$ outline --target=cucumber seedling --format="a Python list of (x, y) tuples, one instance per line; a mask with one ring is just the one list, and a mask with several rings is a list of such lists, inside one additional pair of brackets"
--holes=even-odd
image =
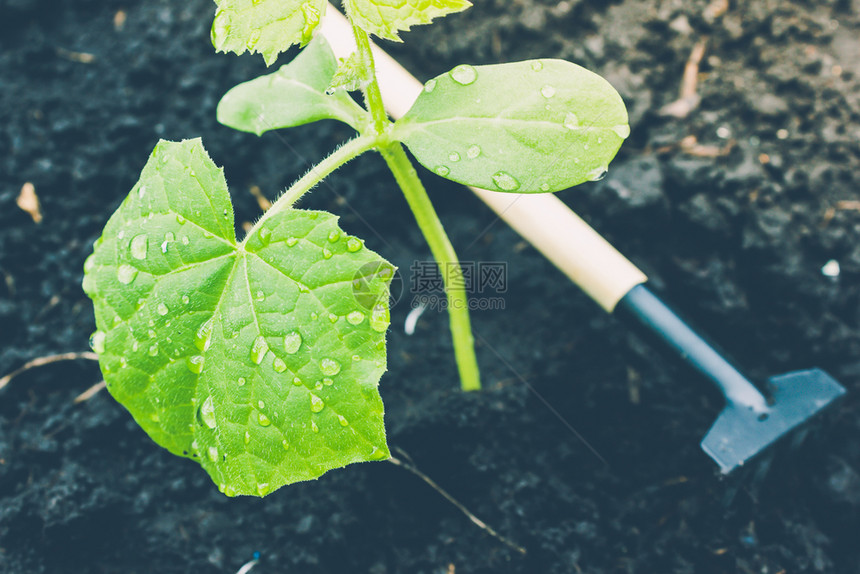
[[(313, 35), (327, 6), (325, 0), (218, 0), (211, 36), (217, 51), (261, 53), (269, 65), (294, 43), (305, 47), (294, 60), (275, 72), (236, 86), (223, 97), (217, 111), (220, 123), (255, 135), (325, 119), (342, 121), (358, 132), (282, 194), (241, 241), (236, 238), (233, 209), (223, 171), (211, 161), (199, 139), (158, 143), (135, 186), (107, 224), (85, 265), (84, 289), (94, 302), (97, 330), (91, 340), (109, 391), (156, 442), (175, 454), (197, 460), (226, 495), (264, 495), (286, 484), (315, 478), (334, 467), (389, 457), (378, 383), (386, 368), (386, 331), (389, 323), (388, 290), (395, 267), (340, 228), (334, 214), (294, 208), (294, 204), (331, 172), (365, 152), (377, 150), (391, 169), (443, 274), (457, 365), (464, 390), (481, 388), (458, 258), (403, 147), (433, 173), (456, 182), (503, 192), (553, 192), (602, 177), (629, 131), (626, 109), (618, 93), (601, 77), (567, 61), (546, 59), (487, 66), (461, 65), (427, 82), (410, 111), (395, 123), (387, 119), (377, 81), (369, 35), (397, 41), (399, 32), (471, 6), (466, 0), (402, 0), (395, 8), (389, 0), (344, 0), (358, 49), (340, 63), (321, 34)], [(361, 90), (364, 107), (349, 94)]]

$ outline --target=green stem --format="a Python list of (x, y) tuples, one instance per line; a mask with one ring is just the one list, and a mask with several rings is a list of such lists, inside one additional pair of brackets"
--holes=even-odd
[[(455, 356), (463, 390), (469, 391), (481, 389), (479, 372), (469, 314), (468, 300), (463, 279), (463, 274), (457, 255), (413, 166), (400, 143), (395, 141), (384, 144), (380, 141), (379, 149), (403, 192), (421, 230), (442, 273), (447, 297), (449, 318)], [(370, 72), (371, 81), (363, 90), (366, 104), (373, 118), (376, 132), (381, 139), (386, 138), (385, 133), (390, 124), (385, 111), (375, 71), (375, 66), (369, 38), (364, 30), (353, 25), (357, 48), (364, 64)]]
[(362, 88), (363, 93), (367, 107), (371, 114), (374, 122), (374, 127), (377, 134), (382, 134), (390, 123), (386, 114), (381, 94), (376, 76), (375, 63), (373, 57), (370, 41), (367, 33), (362, 29), (353, 24), (353, 30), (359, 55), (371, 78), (371, 82)]
[(260, 228), (266, 220), (284, 210), (289, 208), (305, 193), (312, 189), (331, 173), (356, 157), (378, 145), (378, 139), (376, 135), (354, 138), (338, 148), (318, 164), (313, 167), (280, 196), (276, 202), (261, 217), (247, 234), (242, 244)]
[(454, 350), (463, 390), (469, 391), (481, 389), (480, 376), (474, 348), (474, 340), (471, 328), (467, 295), (463, 279), (463, 273), (456, 253), (411, 162), (400, 144), (395, 142), (379, 149), (401, 188), (421, 230), (442, 272), (447, 297), (449, 318)]

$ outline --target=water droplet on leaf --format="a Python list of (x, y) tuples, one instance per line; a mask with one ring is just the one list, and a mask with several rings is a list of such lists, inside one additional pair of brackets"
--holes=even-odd
[(295, 331), (287, 334), (284, 338), (284, 347), (285, 351), (289, 354), (293, 354), (297, 352), (300, 348), (302, 344), (302, 338), (299, 332)]
[(472, 66), (467, 64), (463, 64), (457, 66), (451, 70), (450, 75), (453, 80), (459, 84), (464, 85), (469, 85), (475, 82), (478, 74), (476, 69)]
[(370, 320), (370, 325), (373, 330), (377, 332), (385, 332), (389, 325), (390, 321), (389, 311), (384, 305), (375, 305), (372, 310)]
[(430, 79), (424, 86), (424, 90), (426, 93), (430, 93), (435, 89), (437, 82), (435, 79)]
[(541, 95), (547, 98), (551, 98), (555, 95), (556, 91), (554, 87), (550, 85), (544, 85), (540, 90)]
[(164, 302), (158, 304), (156, 308), (157, 313), (162, 316), (166, 316), (169, 312), (169, 308)]
[(273, 369), (278, 373), (282, 373), (286, 371), (287, 367), (285, 362), (280, 358), (276, 357), (273, 362)]
[(262, 363), (264, 357), (269, 350), (268, 344), (263, 336), (258, 336), (252, 345), (250, 352), (250, 357), (254, 364), (259, 365)]
[(138, 274), (138, 270), (135, 268), (127, 264), (121, 264), (117, 270), (117, 278), (120, 283), (127, 285), (132, 283), (136, 278)]
[(520, 186), (519, 181), (505, 171), (500, 171), (492, 176), (492, 180), (498, 188), (504, 191), (516, 191)]
[(214, 322), (214, 318), (211, 318), (204, 322), (198, 329), (195, 336), (195, 344), (200, 351), (207, 351), (211, 343), (211, 338)]
[(270, 420), (266, 415), (262, 413), (258, 413), (258, 422), (260, 426), (267, 427), (271, 425), (271, 421)]
[(435, 167), (435, 173), (440, 176), (444, 177), (448, 175), (450, 173), (450, 169), (446, 166), (442, 165)]
[(205, 360), (203, 356), (197, 355), (186, 358), (186, 365), (189, 370), (190, 371), (195, 374), (200, 374), (203, 369)]
[(321, 412), (325, 406), (324, 400), (312, 393), (310, 395), (311, 408), (310, 406), (312, 412), (317, 413)]
[(363, 245), (362, 241), (354, 237), (350, 237), (347, 241), (347, 250), (350, 252), (357, 252), (361, 250)]
[(106, 333), (99, 331), (95, 331), (91, 336), (89, 340), (89, 345), (94, 352), (98, 354), (103, 354), (105, 351)]
[(625, 139), (630, 136), (630, 126), (625, 124), (619, 125), (613, 127), (612, 129), (620, 138)]
[(597, 181), (601, 180), (605, 177), (608, 172), (608, 167), (599, 167), (592, 170), (585, 175), (589, 181)]
[(329, 376), (333, 376), (339, 373), (341, 369), (341, 365), (335, 360), (330, 358), (325, 358), (320, 361), (320, 366), (322, 373)]
[(364, 313), (357, 311), (351, 311), (347, 316), (347, 320), (350, 324), (354, 325), (358, 325), (364, 321), (365, 317)]
[(481, 147), (477, 145), (473, 145), (468, 148), (467, 153), (467, 157), (470, 159), (475, 159), (480, 156), (481, 152)]

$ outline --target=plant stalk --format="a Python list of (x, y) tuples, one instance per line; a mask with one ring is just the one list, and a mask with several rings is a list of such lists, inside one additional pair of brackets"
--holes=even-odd
[[(468, 303), (463, 274), (457, 255), (442, 225), (425, 189), (401, 144), (395, 141), (384, 144), (380, 143), (378, 148), (392, 172), (406, 199), (441, 271), (447, 296), (449, 319), (455, 356), (461, 381), (461, 388), (466, 391), (481, 390), (480, 375), (474, 347), (474, 339), (471, 328)], [(357, 26), (352, 26), (361, 60), (370, 72), (370, 83), (362, 88), (367, 107), (373, 118), (376, 134), (383, 139), (390, 124), (384, 106), (376, 75), (374, 61), (369, 38), (366, 32)]]
[(356, 157), (378, 145), (378, 136), (361, 136), (350, 140), (338, 148), (318, 164), (314, 166), (279, 197), (276, 201), (253, 226), (242, 243), (261, 227), (267, 219), (289, 208), (305, 193), (312, 189), (331, 173)]
[(456, 253), (420, 180), (414, 167), (399, 142), (394, 142), (379, 149), (399, 184), (436, 261), (442, 273), (447, 297), (450, 328), (452, 333), (454, 351), (463, 391), (481, 390), (480, 375), (474, 348), (474, 339), (471, 328), (468, 303), (463, 273)]

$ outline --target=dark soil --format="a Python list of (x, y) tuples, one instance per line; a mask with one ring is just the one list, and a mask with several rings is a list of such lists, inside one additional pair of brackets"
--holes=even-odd
[[(779, 450), (766, 477), (721, 479), (697, 443), (721, 408), (720, 398), (701, 381), (630, 336), (503, 223), (473, 242), (495, 217), (466, 190), (425, 173), (433, 198), (463, 260), (509, 262), (506, 309), (473, 313), (486, 390), (476, 395), (460, 393), (444, 314), (427, 312), (413, 337), (403, 335), (406, 299), (393, 309), (389, 372), (381, 383), (391, 444), (492, 527), (527, 549), (525, 557), (491, 537), (413, 475), (388, 463), (356, 465), (257, 499), (227, 499), (195, 463), (174, 457), (151, 442), (107, 392), (75, 405), (73, 399), (101, 378), (93, 362), (64, 363), (27, 372), (0, 392), (0, 572), (233, 573), (260, 552), (255, 573), (418, 574), (628, 572), (860, 573), (860, 214), (860, 195), (860, 1), (848, 0), (730, 2), (727, 13), (714, 17), (710, 1), (486, 0), (467, 12), (405, 35), (406, 44), (386, 46), (424, 80), (462, 62), (483, 63), (538, 57), (564, 57), (602, 73), (619, 89), (630, 107), (633, 133), (604, 181), (559, 194), (647, 271), (672, 302), (758, 377), (813, 365), (827, 369), (850, 390), (819, 431), (796, 450)], [(216, 55), (209, 44), (211, 0), (6, 0), (0, 3), (0, 299), (0, 375), (38, 356), (84, 349), (93, 325), (92, 306), (80, 288), (83, 262), (109, 216), (132, 186), (157, 140), (200, 137), (231, 183), (239, 224), (260, 215), (249, 186), (258, 185), (270, 198), (351, 133), (332, 123), (256, 138), (217, 125), (214, 106), (226, 90), (265, 71), (261, 57)], [(430, 255), (382, 161), (369, 157), (349, 165), (303, 203), (342, 214), (342, 225), (403, 269)], [(695, 44), (708, 40), (699, 72), (700, 105), (682, 119), (658, 113), (678, 97), (684, 66)], [(45, 218), (39, 226), (14, 203), (24, 182), (34, 183)], [(589, 441), (605, 463), (551, 413), (524, 380)], [(837, 278), (820, 271), (832, 259), (842, 266)], [(113, 23), (119, 9), (128, 15), (120, 30)]]

